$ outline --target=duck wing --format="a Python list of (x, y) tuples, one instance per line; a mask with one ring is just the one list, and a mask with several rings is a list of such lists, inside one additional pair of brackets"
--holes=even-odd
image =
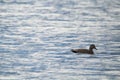
[(89, 53), (89, 50), (87, 49), (71, 49), (72, 52), (77, 53)]

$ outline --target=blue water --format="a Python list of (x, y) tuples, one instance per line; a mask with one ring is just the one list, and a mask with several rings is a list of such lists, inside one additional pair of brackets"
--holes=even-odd
[[(120, 0), (0, 0), (0, 80), (120, 80), (120, 22)], [(98, 50), (94, 50), (95, 55), (82, 55), (84, 54), (79, 55), (75, 54), (70, 51), (73, 48), (88, 48), (90, 44), (95, 44)]]

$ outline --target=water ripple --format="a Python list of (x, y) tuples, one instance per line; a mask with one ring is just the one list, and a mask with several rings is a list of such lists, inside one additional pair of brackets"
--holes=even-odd
[[(5, 0), (1, 0), (0, 3), (1, 7), (0, 8), (0, 23), (1, 21), (0, 30), (0, 79), (3, 80), (7, 79), (22, 80), (27, 80), (31, 79), (36, 80), (120, 80), (120, 62), (120, 38), (119, 34), (120, 30), (119, 23), (120, 18), (119, 17), (120, 10), (119, 9), (119, 0), (86, 0), (82, 1), (76, 0), (72, 1), (64, 0), (58, 1), (60, 0)], [(94, 50), (95, 55), (88, 55), (82, 54), (78, 55), (71, 52), (70, 50), (73, 48), (89, 48), (89, 44), (95, 44), (98, 50)]]

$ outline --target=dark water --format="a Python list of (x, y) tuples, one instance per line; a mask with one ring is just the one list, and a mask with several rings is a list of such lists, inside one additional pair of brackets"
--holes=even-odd
[[(0, 0), (0, 80), (120, 80), (120, 22), (120, 0)], [(70, 53), (70, 49), (75, 48), (88, 48), (90, 44), (95, 44), (98, 50), (94, 50), (95, 55), (77, 55), (71, 52)]]

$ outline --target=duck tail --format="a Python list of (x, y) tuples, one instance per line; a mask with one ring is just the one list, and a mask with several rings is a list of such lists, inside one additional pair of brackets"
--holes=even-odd
[(72, 52), (77, 53), (74, 49), (71, 49)]

